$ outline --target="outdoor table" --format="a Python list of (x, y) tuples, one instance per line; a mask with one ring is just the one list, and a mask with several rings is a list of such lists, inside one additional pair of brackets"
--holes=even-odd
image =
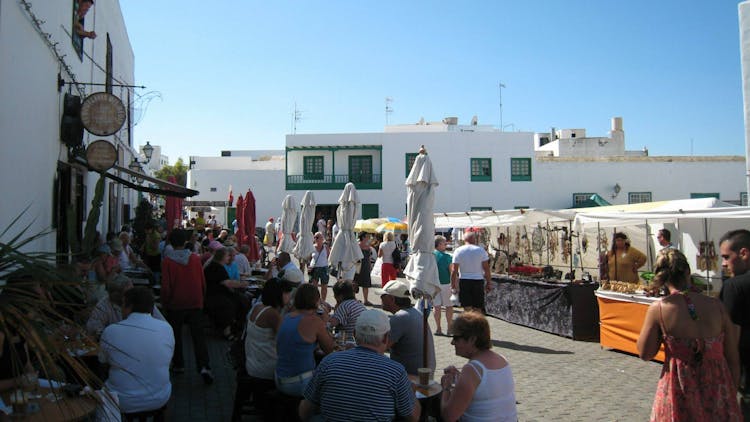
[(599, 315), (594, 292), (599, 285), (592, 283), (577, 284), (568, 282), (545, 281), (494, 275), (493, 280), (493, 288), (486, 296), (486, 310), (487, 314), (509, 322), (579, 340), (596, 340), (599, 335)]
[(252, 275), (258, 275), (265, 276), (265, 275), (268, 271), (268, 269), (264, 268), (253, 268), (252, 271)]
[[(54, 391), (54, 396), (57, 400), (53, 401), (49, 400), (54, 397), (49, 394), (53, 393), (51, 389), (39, 387), (38, 390), (42, 397), (29, 400), (29, 403), (36, 403), (40, 407), (38, 412), (21, 415), (14, 414), (10, 416), (12, 420), (25, 421), (37, 421), (41, 422), (54, 421), (75, 421), (83, 419), (89, 416), (95, 412), (98, 404), (96, 399), (88, 395), (69, 397), (61, 390)], [(10, 398), (12, 391), (7, 391), (2, 394), (2, 398), (6, 405), (11, 406)]]
[(147, 271), (143, 271), (138, 269), (129, 269), (123, 271), (123, 274), (130, 278), (134, 286), (140, 286), (138, 285), (147, 286), (152, 284), (152, 274)]
[(427, 421), (430, 416), (440, 420), (440, 395), (442, 392), (442, 387), (440, 383), (432, 379), (429, 386), (423, 386), (419, 384), (418, 377), (419, 376), (410, 374), (408, 376), (414, 388), (416, 397), (419, 401), (422, 408), (420, 416), (420, 421)]
[[(634, 354), (638, 354), (636, 343), (639, 336), (645, 318), (646, 312), (650, 304), (660, 299), (653, 297), (647, 297), (641, 294), (629, 294), (598, 290), (594, 293), (597, 298), (600, 316), (600, 346)], [(653, 360), (663, 362), (665, 358), (663, 343)]]

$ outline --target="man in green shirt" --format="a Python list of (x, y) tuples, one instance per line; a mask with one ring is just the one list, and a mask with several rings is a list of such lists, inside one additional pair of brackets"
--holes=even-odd
[(434, 299), (434, 316), (437, 329), (434, 335), (443, 335), (441, 327), (441, 309), (445, 308), (447, 327), (447, 336), (452, 335), (453, 306), (450, 297), (453, 293), (451, 289), (450, 270), (452, 259), (451, 255), (445, 252), (447, 243), (446, 238), (437, 234), (435, 237), (435, 246), (434, 255), (436, 259), (441, 291)]

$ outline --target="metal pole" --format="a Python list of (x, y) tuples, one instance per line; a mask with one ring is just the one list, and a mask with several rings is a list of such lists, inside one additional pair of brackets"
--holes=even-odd
[(502, 132), (504, 131), (503, 124), (503, 114), (502, 93), (502, 89), (506, 87), (501, 81), (499, 84), (499, 101), (500, 121), (500, 131)]

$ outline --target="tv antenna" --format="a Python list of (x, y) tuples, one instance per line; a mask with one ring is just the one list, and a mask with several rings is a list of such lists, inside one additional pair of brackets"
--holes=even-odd
[(500, 122), (500, 132), (504, 131), (503, 124), (503, 114), (502, 93), (502, 89), (506, 87), (501, 81), (499, 84), (499, 102)]
[(302, 118), (302, 111), (298, 109), (296, 101), (294, 104), (294, 108), (292, 116), (292, 134), (296, 134), (297, 126), (297, 122), (299, 122)]
[(392, 97), (385, 97), (385, 116), (386, 126), (389, 125), (389, 117), (393, 112), (393, 108), (391, 105), (394, 101)]

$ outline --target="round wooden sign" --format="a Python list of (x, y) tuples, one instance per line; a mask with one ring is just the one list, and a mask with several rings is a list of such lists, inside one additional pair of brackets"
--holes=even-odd
[(95, 170), (100, 171), (105, 171), (113, 167), (117, 160), (117, 150), (111, 143), (105, 140), (98, 140), (89, 144), (86, 150), (86, 156), (89, 166)]
[(95, 135), (102, 136), (108, 136), (118, 132), (125, 122), (127, 113), (122, 101), (117, 97), (111, 94), (104, 92), (100, 92), (89, 95), (84, 101), (81, 108), (80, 114), (82, 122), (87, 131)]

